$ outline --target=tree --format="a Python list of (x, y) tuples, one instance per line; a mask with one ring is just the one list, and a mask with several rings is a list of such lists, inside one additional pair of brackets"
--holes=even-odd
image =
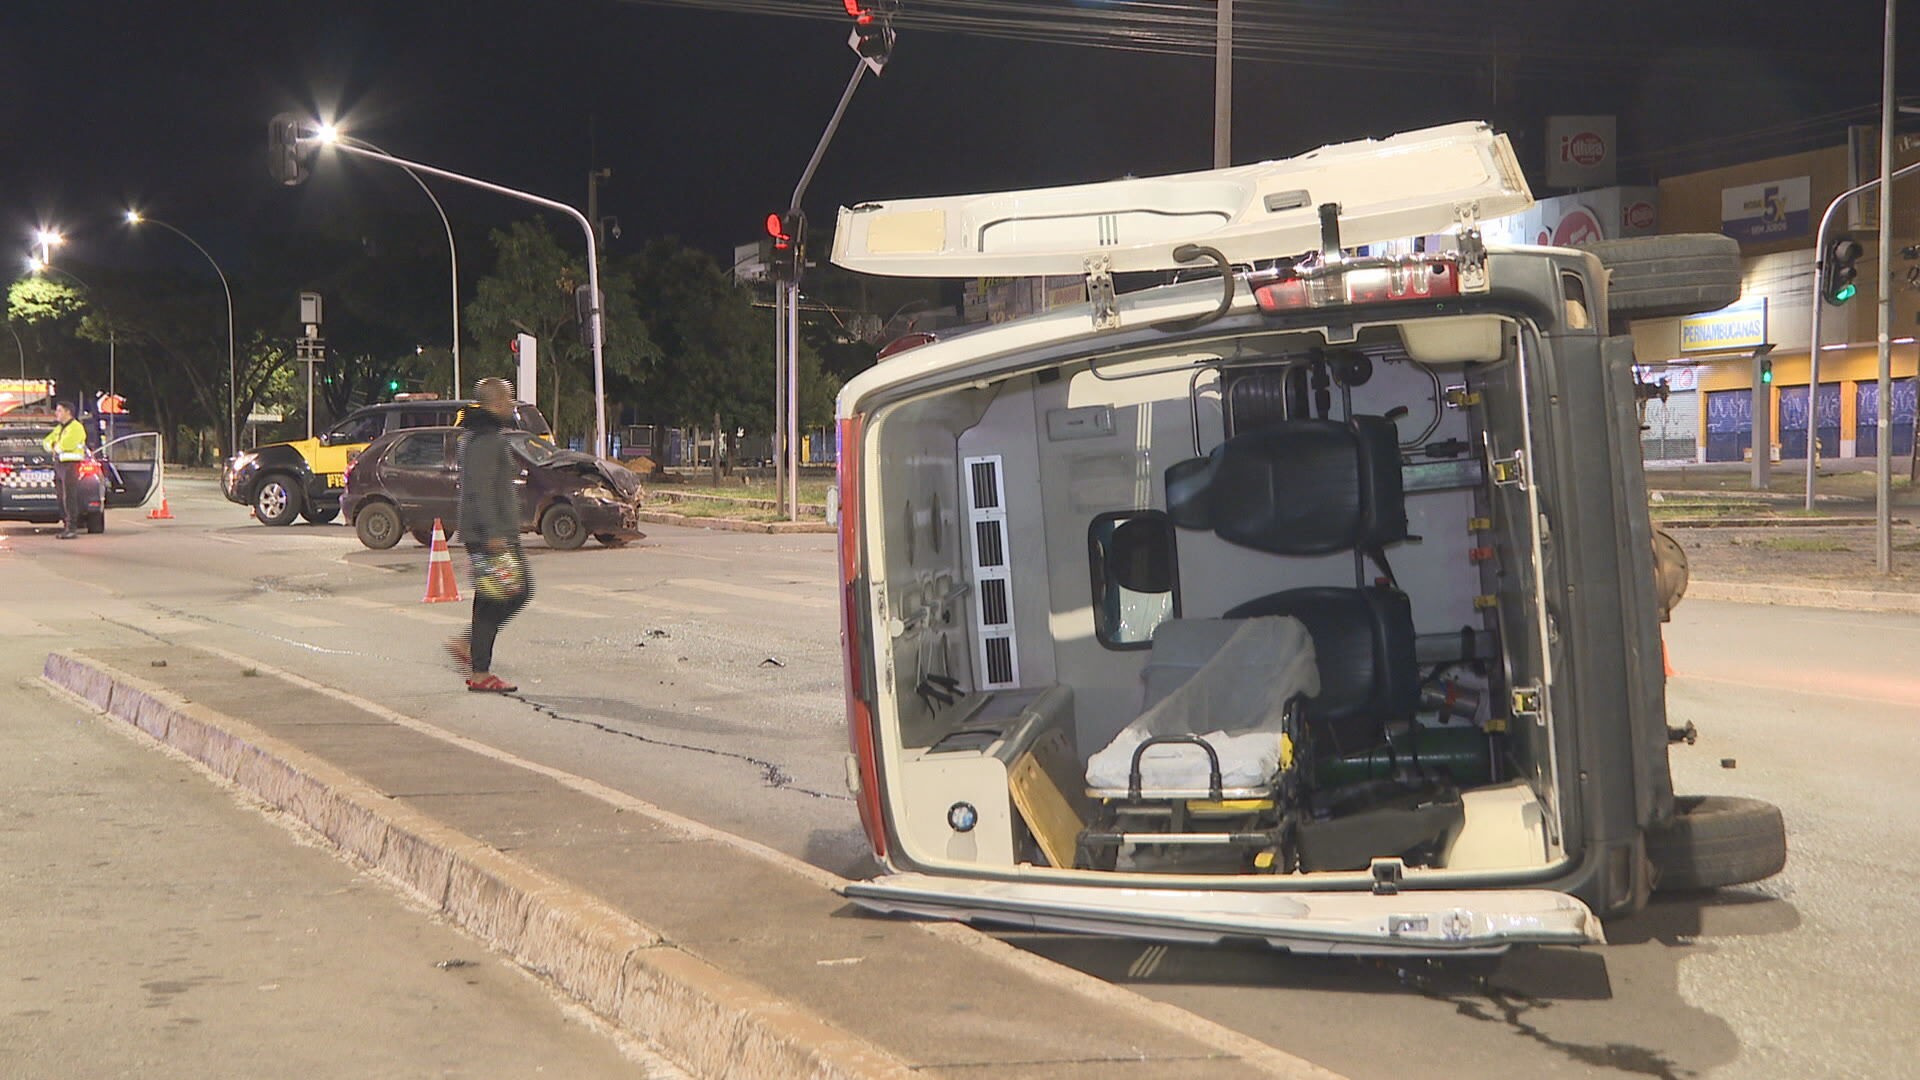
[[(591, 350), (581, 341), (576, 319), (575, 290), (587, 282), (585, 259), (565, 252), (543, 222), (521, 222), (490, 234), (497, 258), (492, 272), (480, 280), (464, 313), (463, 326), (473, 345), (463, 355), (463, 374), (472, 379), (488, 375), (517, 377), (507, 345), (519, 331), (532, 334), (539, 340), (541, 391), (539, 398), (557, 434), (593, 432)], [(634, 399), (653, 372), (660, 355), (649, 326), (635, 308), (632, 283), (624, 273), (602, 273), (601, 290), (605, 298), (603, 359), (609, 402)], [(520, 388), (523, 399), (535, 400), (534, 388)]]
[[(716, 425), (723, 431), (771, 432), (773, 426), (774, 366), (774, 321), (770, 308), (756, 305), (752, 292), (734, 284), (730, 274), (712, 257), (670, 239), (652, 242), (629, 263), (637, 301), (653, 327), (663, 355), (655, 378), (648, 384), (648, 414), (656, 420), (688, 426)], [(800, 413), (805, 427), (828, 423), (839, 380), (822, 373), (819, 354), (803, 339), (800, 360)]]

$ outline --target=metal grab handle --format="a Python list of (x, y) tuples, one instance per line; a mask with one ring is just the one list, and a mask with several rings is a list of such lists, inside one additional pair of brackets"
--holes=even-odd
[(1221, 273), (1223, 295), (1217, 307), (1212, 311), (1198, 316), (1173, 319), (1153, 324), (1153, 328), (1166, 332), (1178, 332), (1195, 329), (1223, 317), (1230, 311), (1235, 295), (1234, 271), (1230, 259), (1217, 249), (1196, 244), (1184, 244), (1174, 249), (1172, 258), (1182, 263), (1198, 261), (1203, 258), (1213, 261)]
[(1205, 752), (1209, 761), (1210, 780), (1209, 797), (1216, 802), (1221, 800), (1223, 788), (1221, 768), (1216, 750), (1200, 736), (1189, 734), (1154, 736), (1142, 742), (1133, 753), (1129, 778), (1129, 799), (1135, 801), (1141, 800), (1142, 782), (1141, 763), (1144, 752), (1155, 745), (1176, 744), (1198, 745)]

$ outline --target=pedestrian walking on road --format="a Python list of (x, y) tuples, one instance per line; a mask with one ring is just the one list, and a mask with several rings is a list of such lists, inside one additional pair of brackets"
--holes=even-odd
[(55, 455), (56, 481), (63, 526), (58, 539), (75, 539), (82, 516), (79, 469), (87, 454), (87, 435), (85, 426), (75, 419), (72, 409), (66, 402), (60, 402), (55, 407), (56, 427), (43, 440), (43, 447)]
[(470, 633), (447, 642), (447, 649), (468, 673), (467, 688), (473, 692), (510, 693), (519, 689), (491, 672), (495, 640), (499, 629), (525, 606), (531, 594), (531, 580), (519, 542), (520, 508), (515, 482), (517, 475), (503, 431), (516, 412), (513, 386), (504, 379), (486, 378), (476, 384), (477, 407), (466, 410), (459, 452), (460, 489), (458, 530), (465, 543), (473, 576), (474, 597)]

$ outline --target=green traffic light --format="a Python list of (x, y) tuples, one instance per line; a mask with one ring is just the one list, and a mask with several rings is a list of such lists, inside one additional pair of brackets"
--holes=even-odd
[(1833, 300), (1834, 304), (1843, 304), (1852, 299), (1857, 294), (1857, 286), (1849, 282), (1834, 293)]

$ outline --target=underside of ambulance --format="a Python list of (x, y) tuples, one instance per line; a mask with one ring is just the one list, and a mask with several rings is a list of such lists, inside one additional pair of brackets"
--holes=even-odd
[[(1103, 300), (1097, 279), (1091, 304), (903, 352), (850, 385), (842, 400), (841, 521), (853, 752), (848, 775), (886, 875), (846, 891), (875, 910), (1175, 940), (1253, 939), (1304, 952), (1473, 953), (1524, 943), (1597, 943), (1603, 914), (1645, 901), (1639, 831), (1670, 809), (1644, 505), (1616, 465), (1625, 439), (1638, 465), (1628, 354), (1606, 342), (1599, 263), (1570, 251), (1458, 249), (1355, 257), (1338, 228), (1404, 229), (1407, 221), (1373, 222), (1349, 193), (1350, 218), (1309, 197), (1315, 240), (1264, 255), (1314, 254), (1266, 265), (1217, 245), (1220, 276)], [(1504, 140), (1485, 134), (1474, 145), (1511, 198)], [(873, 225), (867, 251), (897, 251), (908, 242)], [(1459, 197), (1429, 208), (1454, 218)]]

